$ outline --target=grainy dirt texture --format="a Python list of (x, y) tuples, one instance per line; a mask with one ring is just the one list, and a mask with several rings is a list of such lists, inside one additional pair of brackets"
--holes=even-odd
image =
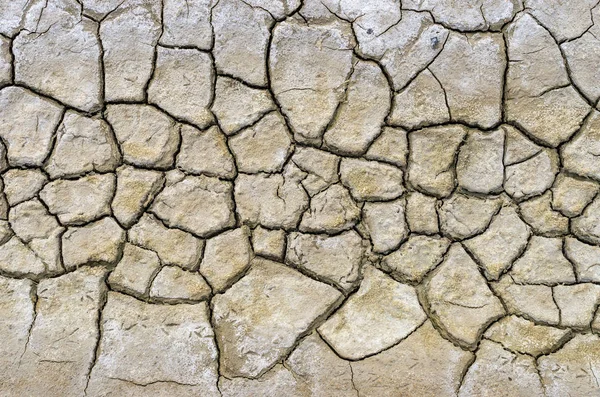
[(361, 397), (599, 397), (600, 385), (600, 4), (593, 0), (0, 0), (0, 397), (138, 396)]

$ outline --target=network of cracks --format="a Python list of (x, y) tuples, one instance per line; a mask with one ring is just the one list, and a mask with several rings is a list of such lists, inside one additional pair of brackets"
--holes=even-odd
[(97, 396), (599, 396), (600, 392), (600, 68), (600, 7), (596, 1), (446, 0), (0, 0), (0, 370), (0, 396)]

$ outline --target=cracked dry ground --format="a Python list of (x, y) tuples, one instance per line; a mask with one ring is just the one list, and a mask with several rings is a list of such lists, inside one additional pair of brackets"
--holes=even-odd
[(600, 396), (600, 6), (597, 0), (368, 0), (0, 0), (0, 396), (475, 396)]

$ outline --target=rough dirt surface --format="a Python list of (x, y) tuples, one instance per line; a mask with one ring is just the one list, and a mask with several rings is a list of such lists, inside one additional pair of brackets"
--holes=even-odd
[(600, 4), (595, 0), (0, 0), (0, 396), (187, 396), (532, 397), (600, 397)]

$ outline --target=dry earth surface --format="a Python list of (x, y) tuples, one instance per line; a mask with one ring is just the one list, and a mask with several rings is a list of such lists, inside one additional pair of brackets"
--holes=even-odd
[(0, 0), (0, 396), (433, 396), (600, 397), (600, 7), (595, 0)]

